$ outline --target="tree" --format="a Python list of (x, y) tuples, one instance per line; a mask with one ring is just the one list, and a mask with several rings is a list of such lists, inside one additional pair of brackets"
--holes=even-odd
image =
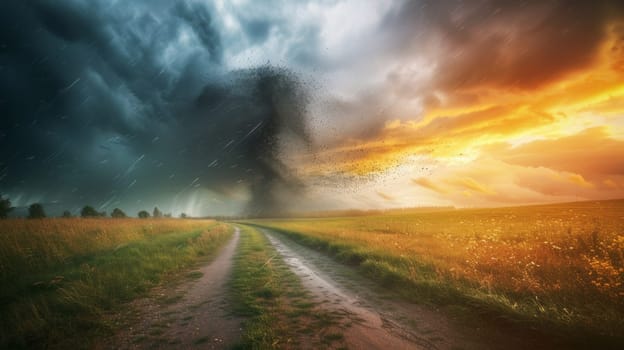
[(168, 213), (164, 214), (164, 217), (167, 218), (171, 218), (172, 216), (172, 214), (171, 213)]
[(153, 213), (153, 217), (156, 218), (161, 218), (162, 216), (162, 212), (156, 207), (154, 207)]
[(4, 199), (0, 194), (0, 218), (5, 218), (9, 215), (7, 214), (15, 208), (11, 207), (11, 203), (9, 199), (8, 198)]
[(142, 210), (138, 213), (138, 217), (143, 219), (151, 217), (150, 216), (150, 215), (147, 211), (143, 210)]
[(187, 214), (185, 213), (181, 213), (180, 216), (180, 218), (187, 218)]
[(126, 218), (127, 216), (121, 209), (117, 208), (113, 209), (113, 210), (111, 214), (111, 217), (116, 218)]
[(30, 205), (28, 210), (29, 214), (28, 213), (28, 218), (33, 219), (45, 218), (46, 217), (42, 204), (38, 203), (34, 203)]
[(72, 216), (71, 212), (69, 210), (65, 210), (62, 215), (63, 218), (71, 218)]
[(85, 218), (88, 217), (96, 217), (100, 215), (92, 206), (86, 205), (88, 206), (84, 206), (81, 211), (81, 217)]

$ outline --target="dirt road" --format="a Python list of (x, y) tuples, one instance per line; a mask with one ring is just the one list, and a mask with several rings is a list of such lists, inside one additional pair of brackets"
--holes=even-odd
[[(481, 327), (460, 322), (432, 306), (419, 305), (402, 301), (396, 293), (382, 288), (356, 273), (354, 269), (340, 264), (324, 255), (300, 245), (280, 234), (267, 229), (258, 229), (265, 235), (288, 266), (301, 280), (302, 284), (322, 311), (338, 315), (343, 345), (350, 349), (540, 349), (536, 342), (525, 339), (522, 334), (505, 331), (497, 327)], [(187, 349), (191, 348), (212, 349), (226, 349), (239, 342), (242, 334), (241, 324), (242, 320), (231, 316), (226, 300), (227, 284), (232, 269), (233, 259), (239, 240), (240, 230), (236, 228), (233, 237), (213, 261), (197, 270), (187, 273), (185, 279), (154, 289), (148, 297), (135, 301), (112, 322), (126, 326), (121, 332), (104, 343), (97, 349)]]
[(537, 348), (519, 334), (512, 334), (496, 329), (481, 329), (474, 325), (461, 325), (433, 307), (403, 302), (389, 291), (380, 288), (356, 273), (350, 268), (335, 262), (326, 256), (300, 245), (277, 233), (267, 229), (260, 229), (268, 238), (294, 273), (300, 277), (305, 288), (309, 290), (323, 308), (347, 315), (349, 327), (344, 328), (344, 338), (349, 349), (506, 349)]
[(187, 349), (193, 347), (207, 349), (226, 349), (239, 341), (241, 333), (240, 320), (230, 315), (225, 298), (227, 291), (226, 283), (231, 272), (233, 259), (240, 235), (239, 229), (235, 228), (232, 239), (222, 248), (217, 257), (208, 264), (187, 274), (186, 280), (161, 287), (152, 291), (148, 297), (138, 300), (129, 305), (126, 312), (117, 316), (127, 324), (127, 328), (98, 348), (107, 349)]

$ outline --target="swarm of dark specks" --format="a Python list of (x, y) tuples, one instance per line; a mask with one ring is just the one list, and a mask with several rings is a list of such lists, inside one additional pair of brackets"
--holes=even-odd
[[(307, 93), (295, 74), (284, 69), (267, 66), (255, 69), (231, 72), (226, 84), (208, 84), (197, 99), (193, 115), (193, 121), (187, 124), (190, 128), (184, 132), (191, 145), (204, 138), (216, 138), (222, 146), (215, 152), (206, 151), (218, 163), (217, 172), (213, 173), (213, 168), (205, 169), (205, 175), (210, 178), (213, 187), (227, 189), (235, 179), (249, 186), (251, 199), (247, 206), (247, 213), (258, 215), (267, 214), (281, 210), (283, 205), (303, 188), (303, 184), (281, 159), (285, 148), (297, 143), (304, 147), (309, 144), (306, 122)], [(193, 152), (201, 159), (205, 159), (206, 155), (199, 152)], [(219, 128), (211, 128), (209, 124), (217, 124)]]

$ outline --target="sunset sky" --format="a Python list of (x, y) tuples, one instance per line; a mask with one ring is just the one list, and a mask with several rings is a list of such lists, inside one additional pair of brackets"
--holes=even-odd
[(0, 127), (0, 194), (8, 196), (17, 207), (36, 202), (76, 211), (85, 203), (110, 211), (117, 206), (130, 212), (158, 205), (165, 212), (199, 215), (352, 208), (381, 208), (427, 206), (482, 207), (624, 197), (624, 7), (620, 1), (356, 1), (141, 1), (125, 2), (68, 0), (55, 2), (4, 1), (0, 6), (0, 105), (4, 115)]

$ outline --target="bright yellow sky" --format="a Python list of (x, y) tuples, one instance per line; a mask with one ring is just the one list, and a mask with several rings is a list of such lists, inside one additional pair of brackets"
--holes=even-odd
[(308, 178), (342, 177), (356, 179), (357, 186), (345, 179), (345, 188), (354, 188), (348, 195), (331, 194), (322, 184), (316, 190), (317, 195), (340, 197), (344, 206), (395, 207), (426, 205), (488, 206), (624, 197), (624, 26), (611, 23), (605, 29), (605, 35), (588, 63), (527, 87), (487, 80), (457, 88), (436, 90), (434, 102), (423, 104), (423, 113), (416, 115), (395, 115), (372, 138), (345, 137), (343, 142), (303, 158), (305, 174)]

